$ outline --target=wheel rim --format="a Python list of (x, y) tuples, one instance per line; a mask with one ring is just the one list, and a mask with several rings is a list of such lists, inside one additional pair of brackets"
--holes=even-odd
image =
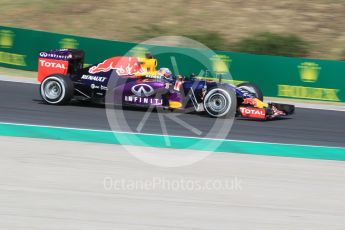
[(62, 90), (61, 86), (58, 82), (54, 81), (50, 81), (48, 82), (47, 82), (44, 88), (44, 93), (45, 97), (51, 100), (55, 100), (59, 98), (61, 96)]
[(228, 109), (229, 105), (228, 99), (221, 93), (218, 92), (211, 95), (210, 96), (207, 101), (207, 110), (210, 111), (213, 115), (217, 116), (221, 116), (225, 114)]

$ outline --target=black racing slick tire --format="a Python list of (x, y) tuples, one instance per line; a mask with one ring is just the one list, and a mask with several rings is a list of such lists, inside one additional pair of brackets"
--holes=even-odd
[(215, 87), (208, 90), (205, 96), (203, 103), (205, 111), (210, 117), (219, 118), (230, 118), (235, 116), (237, 103), (236, 95), (234, 91), (230, 90), (220, 87)]
[(255, 84), (247, 82), (243, 83), (242, 83), (236, 86), (239, 88), (242, 88), (254, 94), (255, 94), (256, 98), (260, 99), (259, 100), (263, 101), (264, 97), (263, 98), (263, 94), (260, 88)]
[(58, 105), (67, 104), (72, 99), (74, 92), (74, 86), (72, 80), (68, 77), (70, 76), (59, 74), (54, 74), (45, 78), (42, 82), (40, 86), (40, 94), (42, 98), (45, 102), (49, 104)]

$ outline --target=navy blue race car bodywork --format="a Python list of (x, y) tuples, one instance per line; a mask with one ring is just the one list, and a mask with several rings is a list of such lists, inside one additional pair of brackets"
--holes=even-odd
[[(50, 104), (62, 104), (67, 103), (72, 99), (87, 100), (102, 103), (110, 103), (134, 106), (154, 106), (158, 108), (173, 109), (191, 109), (198, 112), (204, 111), (212, 117), (226, 117), (235, 115), (255, 119), (269, 119), (289, 115), (294, 112), (294, 106), (274, 103), (264, 103), (262, 92), (256, 84), (245, 83), (235, 86), (217, 79), (212, 80), (201, 77), (164, 75), (166, 74), (156, 70), (157, 60), (153, 58), (123, 57), (112, 57), (100, 63), (83, 68), (84, 52), (80, 50), (63, 49), (41, 52), (39, 56), (38, 80), (41, 84), (40, 91), (43, 100)], [(112, 94), (110, 99), (106, 100), (108, 94)]]

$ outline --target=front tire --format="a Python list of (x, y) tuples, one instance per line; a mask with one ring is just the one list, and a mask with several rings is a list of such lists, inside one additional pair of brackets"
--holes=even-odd
[(59, 74), (56, 74), (46, 77), (40, 86), (40, 93), (42, 98), (46, 103), (50, 104), (59, 105), (68, 103), (72, 98), (73, 97), (74, 89), (73, 83), (69, 77), (65, 75)]
[(235, 116), (236, 106), (236, 99), (235, 92), (219, 87), (214, 87), (216, 88), (212, 88), (206, 93), (205, 98), (203, 104), (204, 104), (204, 108), (208, 115), (212, 117), (219, 118), (228, 118), (233, 117)]
[(264, 97), (263, 98), (263, 94), (260, 88), (256, 85), (252, 83), (246, 82), (244, 83), (242, 83), (237, 86), (238, 88), (242, 88), (248, 91), (256, 96), (256, 98), (262, 101), (263, 101)]

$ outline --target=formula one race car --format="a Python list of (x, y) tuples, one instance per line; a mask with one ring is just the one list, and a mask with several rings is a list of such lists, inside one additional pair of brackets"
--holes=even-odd
[[(158, 61), (151, 56), (143, 58), (123, 56), (110, 58), (100, 63), (83, 68), (84, 60), (84, 52), (80, 50), (63, 49), (40, 52), (38, 66), (38, 80), (40, 84), (40, 93), (44, 101), (49, 104), (65, 104), (73, 99), (86, 100), (101, 103), (109, 103), (105, 100), (107, 93), (112, 92), (113, 98), (112, 103), (128, 106), (152, 106), (165, 109), (189, 109), (199, 112), (205, 111), (210, 117), (224, 117), (237, 116), (255, 119), (269, 119), (289, 115), (294, 112), (294, 106), (290, 105), (274, 103), (264, 103), (262, 92), (256, 85), (249, 83), (243, 83), (237, 86), (219, 81), (195, 77), (174, 76), (168, 68), (155, 69)], [(116, 83), (110, 85), (112, 81)]]

